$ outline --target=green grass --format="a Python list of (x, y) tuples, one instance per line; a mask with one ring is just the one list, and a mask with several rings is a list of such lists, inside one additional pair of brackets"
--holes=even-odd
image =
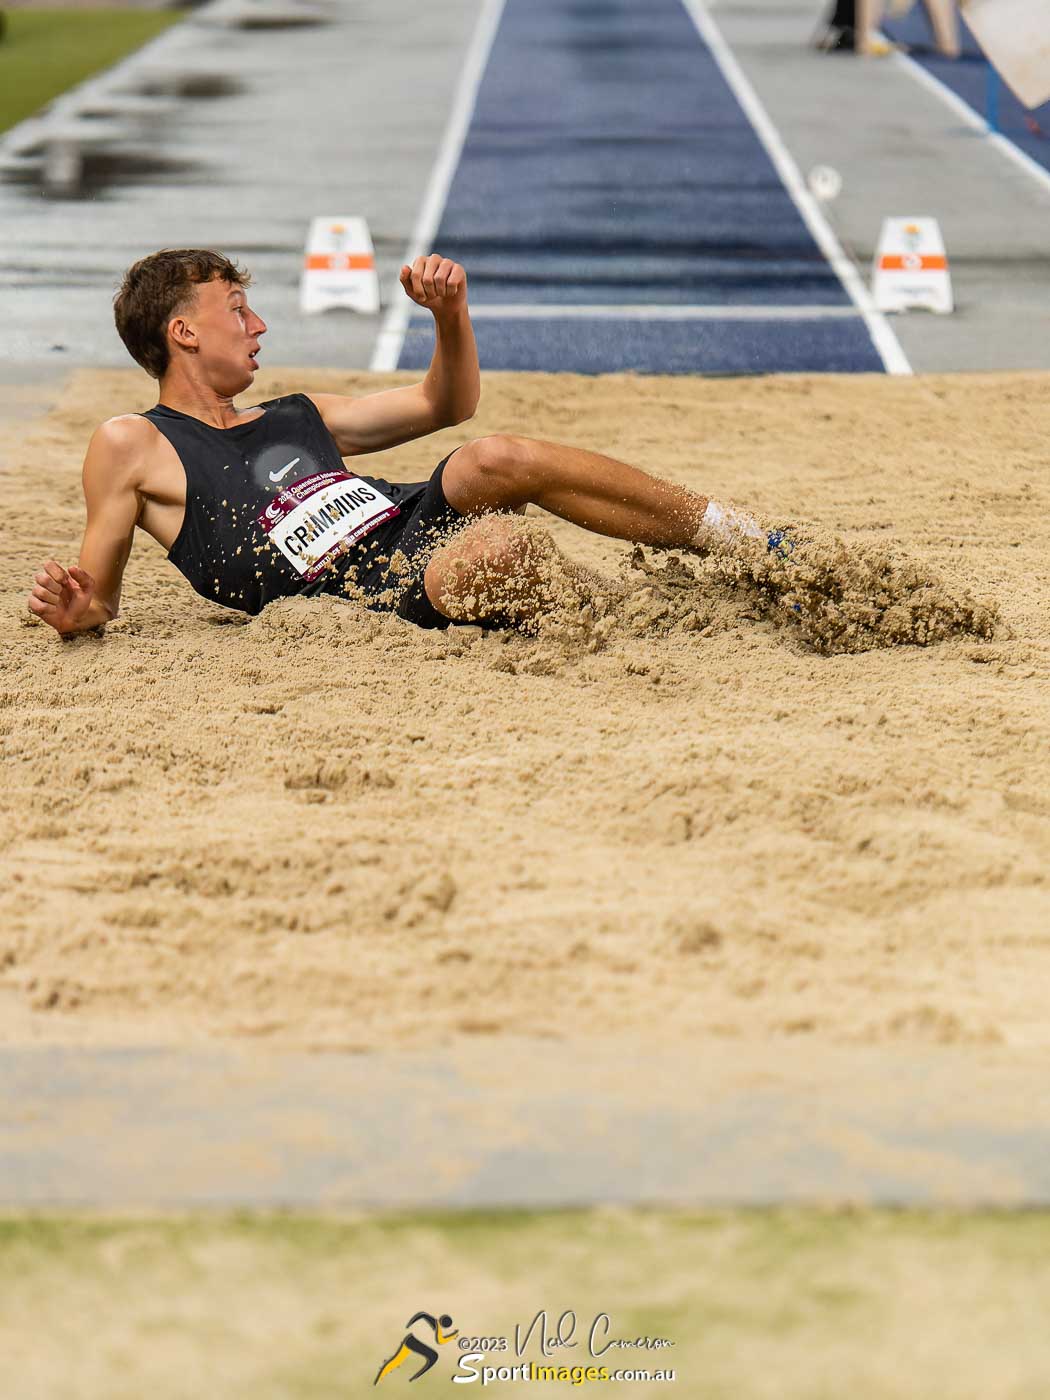
[[(183, 1400), (190, 1394), (222, 1395), (223, 1400), (339, 1400), (371, 1394), (376, 1367), (397, 1347), (408, 1317), (418, 1309), (448, 1310), (463, 1335), (508, 1336), (545, 1308), (552, 1330), (563, 1308), (577, 1311), (577, 1347), (558, 1363), (586, 1364), (588, 1325), (602, 1311), (611, 1317), (610, 1336), (666, 1336), (674, 1348), (606, 1355), (613, 1365), (676, 1368), (676, 1385), (636, 1382), (616, 1389), (635, 1400), (1044, 1400), (1050, 1392), (1050, 1339), (1044, 1305), (1050, 1293), (1050, 1212), (842, 1210), (786, 1208), (748, 1211), (663, 1211), (463, 1212), (350, 1218), (250, 1213), (151, 1218), (0, 1216), (0, 1351), (19, 1400)], [(456, 1344), (444, 1349), (428, 1393), (446, 1390), (456, 1365)], [(399, 1373), (378, 1393), (403, 1394), (409, 1381)], [(570, 1383), (551, 1383), (537, 1395), (578, 1394)]]
[(180, 16), (176, 12), (123, 9), (5, 10), (6, 32), (0, 43), (0, 133), (10, 128), (82, 80), (111, 65), (175, 22)]

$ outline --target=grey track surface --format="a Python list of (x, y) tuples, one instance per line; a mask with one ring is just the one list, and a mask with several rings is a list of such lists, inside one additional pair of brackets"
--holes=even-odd
[[(480, 10), (480, 0), (443, 0), (439, 6), (418, 6), (411, 0), (330, 0), (331, 23), (293, 30), (245, 32), (209, 26), (205, 8), (153, 44), (179, 50), (188, 66), (226, 78), (236, 90), (219, 98), (182, 98), (149, 134), (120, 147), (109, 178), (97, 181), (84, 199), (44, 199), (35, 186), (0, 183), (0, 376), (59, 379), (72, 366), (129, 364), (112, 326), (111, 299), (123, 269), (145, 252), (161, 246), (218, 245), (245, 262), (257, 277), (255, 299), (271, 330), (263, 343), (264, 363), (364, 367), (370, 361), (379, 319), (338, 312), (304, 319), (297, 310), (297, 289), (306, 225), (313, 214), (363, 214), (370, 220), (385, 297), (402, 296), (395, 279), (448, 118), (463, 59)], [(867, 274), (881, 219), (888, 214), (930, 213), (942, 220), (959, 309), (946, 319), (920, 313), (890, 319), (916, 371), (1050, 368), (1050, 266), (1044, 252), (1050, 188), (1017, 169), (895, 62), (818, 54), (807, 46), (821, 7), (813, 0), (715, 0), (712, 13), (803, 172), (827, 162), (842, 171), (846, 184), (831, 220)]]
[(956, 302), (955, 314), (944, 317), (918, 312), (888, 318), (916, 372), (1034, 369), (1050, 368), (1050, 263), (1046, 251), (1046, 230), (1050, 214), (1050, 187), (1018, 168), (893, 60), (818, 53), (808, 46), (823, 7), (811, 0), (720, 0), (709, 9), (804, 175), (816, 164), (832, 165), (844, 176), (844, 190), (831, 209), (831, 223), (868, 280), (882, 218), (891, 215), (934, 215), (944, 232)]
[(303, 318), (298, 311), (298, 285), (307, 226), (314, 215), (364, 214), (370, 222), (383, 290), (401, 296), (396, 277), (451, 108), (462, 59), (476, 22), (481, 0), (445, 0), (433, 7), (406, 0), (329, 0), (330, 23), (285, 30), (236, 30), (208, 23), (208, 9), (196, 13), (149, 47), (146, 57), (172, 52), (188, 70), (222, 77), (236, 90), (220, 97), (185, 97), (149, 132), (116, 149), (111, 178), (94, 181), (82, 199), (45, 199), (35, 185), (0, 182), (0, 363), (63, 371), (79, 365), (125, 366), (131, 363), (113, 328), (111, 301), (124, 269), (140, 256), (159, 247), (219, 247), (248, 266), (257, 280), (256, 304), (271, 328), (263, 344), (264, 363), (361, 367), (368, 364), (380, 319), (341, 312)]
[(218, 1048), (195, 1051), (56, 1048), (0, 1051), (0, 1079), (16, 1108), (0, 1119), (0, 1207), (133, 1209), (231, 1206), (357, 1208), (496, 1206), (548, 1207), (599, 1202), (751, 1205), (776, 1201), (939, 1204), (1050, 1202), (1050, 1093), (1038, 1065), (1019, 1077), (1017, 1059), (996, 1047), (913, 1050), (844, 1045), (822, 1062), (808, 1048), (727, 1041), (685, 1066), (679, 1049), (594, 1043), (569, 1055), (557, 1042), (501, 1040), (449, 1049), (364, 1055), (253, 1054)]

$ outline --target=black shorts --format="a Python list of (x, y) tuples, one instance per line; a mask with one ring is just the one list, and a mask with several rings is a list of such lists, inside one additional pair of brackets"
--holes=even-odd
[(358, 592), (369, 609), (380, 612), (391, 612), (421, 627), (430, 629), (454, 626), (454, 620), (437, 611), (425, 593), (424, 574), (434, 552), (463, 528), (469, 519), (453, 508), (445, 498), (441, 479), (451, 453), (439, 463), (427, 482), (402, 484), (368, 478), (401, 506), (399, 514), (379, 527), (348, 555), (345, 564), (326, 584), (325, 592)]

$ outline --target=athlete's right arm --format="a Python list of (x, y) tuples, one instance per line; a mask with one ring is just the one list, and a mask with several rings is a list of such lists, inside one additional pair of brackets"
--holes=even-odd
[(131, 551), (134, 529), (142, 507), (138, 484), (146, 437), (140, 424), (148, 426), (146, 420), (130, 415), (105, 422), (93, 435), (84, 462), (82, 481), (88, 515), (77, 566), (67, 569), (51, 558), (35, 576), (34, 586), (28, 600), (29, 610), (64, 636), (89, 629), (114, 619), (118, 613), (123, 574)]

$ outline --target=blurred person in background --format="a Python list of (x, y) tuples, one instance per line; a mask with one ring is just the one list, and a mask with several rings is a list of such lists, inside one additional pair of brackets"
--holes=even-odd
[[(879, 55), (891, 52), (894, 47), (879, 35), (879, 27), (886, 7), (885, 0), (834, 0), (824, 29), (817, 41), (817, 47), (828, 52), (854, 52)], [(938, 52), (947, 57), (958, 58), (960, 51), (958, 17), (956, 0), (923, 0)], [(915, 0), (889, 0), (889, 13), (895, 17), (903, 16), (913, 8)]]

